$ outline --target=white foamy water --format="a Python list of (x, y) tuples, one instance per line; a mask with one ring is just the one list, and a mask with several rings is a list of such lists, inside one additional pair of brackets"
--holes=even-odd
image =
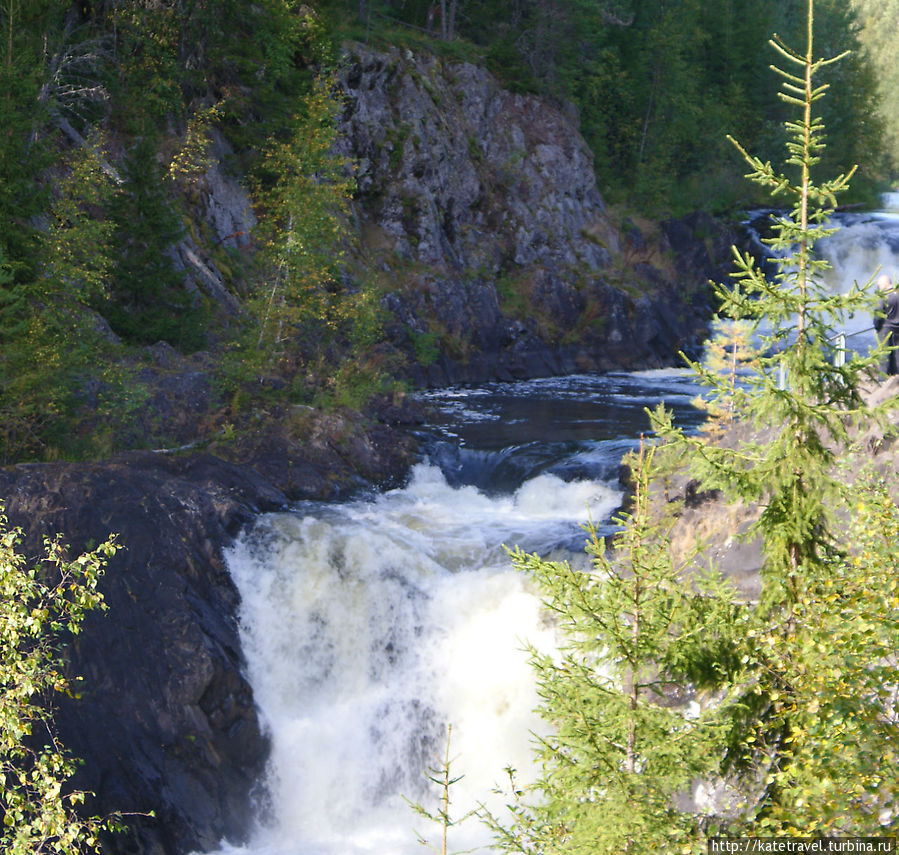
[[(471, 487), (451, 488), (436, 467), (419, 465), (408, 487), (365, 501), (268, 516), (230, 552), (229, 567), (242, 595), (242, 638), (256, 700), (273, 745), (266, 787), (269, 802), (247, 847), (223, 846), (223, 852), (253, 855), (409, 855), (422, 851), (412, 828), (437, 841), (437, 829), (412, 813), (402, 796), (436, 807), (436, 788), (427, 789), (423, 771), (443, 759), (447, 724), (452, 724), (453, 774), (466, 776), (453, 788), (454, 815), (460, 816), (484, 800), (499, 811), (503, 801), (492, 794), (510, 763), (528, 777), (532, 762), (531, 730), (540, 730), (533, 674), (521, 645), (524, 640), (551, 652), (556, 639), (526, 578), (512, 570), (503, 543), (541, 552), (568, 538), (586, 518), (604, 519), (620, 502), (620, 493), (597, 481), (566, 482), (546, 473), (526, 482), (513, 494), (491, 498)], [(449, 833), (452, 851), (488, 844), (489, 834), (475, 818)]]
[[(447, 724), (453, 725), (453, 774), (465, 776), (453, 789), (453, 816), (460, 816), (483, 800), (498, 810), (503, 800), (491, 795), (510, 764), (525, 778), (533, 774), (531, 730), (540, 731), (533, 675), (521, 647), (524, 639), (547, 651), (555, 650), (556, 638), (525, 578), (512, 571), (503, 543), (545, 554), (578, 539), (578, 525), (590, 516), (599, 523), (619, 504), (620, 492), (597, 480), (564, 480), (542, 469), (594, 472), (616, 462), (646, 424), (642, 408), (663, 399), (680, 409), (696, 393), (677, 371), (661, 385), (658, 373), (549, 380), (431, 394), (455, 420), (446, 432), (462, 435), (473, 455), (493, 455), (494, 462), (523, 459), (522, 467), (504, 475), (507, 493), (490, 496), (472, 486), (451, 487), (437, 467), (420, 465), (406, 488), (350, 504), (306, 506), (293, 513), (267, 516), (230, 551), (229, 566), (242, 595), (242, 641), (258, 709), (272, 741), (272, 756), (256, 827), (247, 847), (221, 846), (230, 855), (408, 855), (421, 852), (413, 828), (435, 841), (438, 830), (412, 814), (402, 796), (436, 807), (436, 791), (426, 789), (424, 770), (443, 759)], [(899, 215), (883, 214), (841, 216), (842, 230), (819, 248), (835, 264), (826, 287), (842, 293), (881, 269), (899, 275)], [(488, 832), (474, 819), (449, 833), (451, 852), (489, 844)], [(846, 332), (862, 332), (849, 346), (865, 343), (871, 317), (851, 318)], [(551, 449), (534, 452), (537, 443), (569, 444), (565, 466)], [(530, 428), (522, 439), (505, 429), (520, 424)]]
[[(899, 210), (896, 206), (899, 193), (884, 194), (884, 210), (864, 213), (842, 213), (834, 215), (831, 225), (839, 228), (834, 234), (817, 242), (814, 251), (828, 261), (832, 268), (821, 272), (819, 281), (822, 293), (845, 294), (855, 285), (869, 288), (869, 293), (877, 294), (872, 282), (880, 273), (888, 273), (895, 281), (899, 281)], [(848, 347), (861, 352), (876, 344), (872, 313), (862, 310), (834, 323), (835, 329), (846, 334)]]

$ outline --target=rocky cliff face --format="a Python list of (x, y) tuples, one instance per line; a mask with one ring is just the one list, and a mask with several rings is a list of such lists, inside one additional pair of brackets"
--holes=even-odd
[(241, 674), (241, 656), (235, 616), (238, 599), (221, 556), (220, 545), (258, 510), (280, 506), (286, 499), (262, 481), (212, 459), (179, 462), (156, 455), (143, 455), (105, 464), (13, 467), (0, 473), (0, 487), (11, 522), (27, 531), (27, 555), (39, 555), (39, 536), (63, 533), (76, 553), (118, 531), (126, 549), (112, 560), (101, 586), (110, 610), (92, 615), (67, 650), (71, 674), (85, 677), (79, 688), (80, 697), (59, 700), (55, 720), (65, 747), (86, 762), (78, 778), (79, 785), (98, 794), (89, 809), (103, 816), (113, 811), (156, 812), (156, 817), (126, 817), (130, 832), (111, 843), (109, 851), (163, 854), (216, 845), (223, 834), (239, 835), (247, 828), (250, 790), (263, 768), (267, 748), (254, 712), (251, 690)]
[(386, 284), (383, 302), (392, 317), (387, 329), (393, 342), (412, 358), (411, 378), (421, 386), (592, 370), (668, 365), (702, 333), (710, 308), (706, 282), (729, 257), (730, 238), (709, 220), (672, 222), (660, 229), (642, 229), (629, 222), (622, 224), (609, 214), (595, 185), (591, 156), (571, 116), (545, 100), (504, 90), (485, 69), (399, 50), (383, 53), (351, 45), (342, 79), (347, 101), (341, 124), (343, 152), (358, 162), (360, 265), (380, 271)]
[(343, 77), (348, 104), (341, 128), (347, 153), (359, 162), (358, 185), (367, 221), (391, 238), (398, 255), (445, 271), (479, 271), (495, 277), (511, 264), (520, 266), (541, 263), (553, 268), (582, 267), (593, 272), (609, 264), (609, 254), (587, 233), (605, 211), (592, 174), (592, 156), (570, 122), (561, 112), (535, 97), (507, 92), (486, 70), (467, 64), (446, 64), (432, 56), (416, 56), (409, 52), (376, 53), (357, 45), (350, 50), (348, 68)]

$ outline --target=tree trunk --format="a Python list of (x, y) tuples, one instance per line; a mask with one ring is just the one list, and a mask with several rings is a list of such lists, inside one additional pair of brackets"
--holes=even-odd
[(451, 41), (454, 39), (456, 14), (458, 5), (458, 0), (450, 0), (449, 18), (446, 30), (447, 30), (447, 40)]

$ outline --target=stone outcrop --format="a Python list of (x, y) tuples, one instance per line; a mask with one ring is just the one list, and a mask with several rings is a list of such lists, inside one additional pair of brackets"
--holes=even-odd
[(483, 269), (494, 276), (510, 264), (521, 266), (539, 263), (553, 267), (576, 266), (598, 271), (609, 262), (608, 252), (586, 232), (605, 211), (592, 173), (592, 156), (568, 118), (541, 98), (504, 91), (487, 70), (465, 63), (444, 63), (434, 56), (397, 50), (382, 54), (354, 44), (350, 49), (348, 67), (343, 77), (348, 103), (341, 127), (345, 151), (359, 163), (357, 182), (369, 221), (393, 239), (398, 254), (444, 270)]
[(96, 465), (49, 464), (14, 467), (0, 472), (0, 488), (11, 523), (27, 531), (26, 555), (40, 555), (40, 536), (63, 534), (75, 555), (116, 531), (126, 549), (111, 561), (101, 587), (110, 610), (88, 616), (83, 630), (67, 648), (71, 674), (83, 676), (78, 699), (59, 699), (55, 720), (64, 745), (84, 762), (77, 784), (98, 794), (88, 808), (101, 815), (116, 811), (157, 814), (127, 817), (128, 833), (110, 842), (111, 852), (183, 853), (194, 847), (212, 847), (225, 835), (238, 836), (247, 829), (250, 790), (263, 768), (267, 747), (254, 710), (251, 690), (244, 678), (235, 616), (238, 598), (222, 558), (221, 545), (258, 511), (282, 506), (287, 499), (259, 478), (209, 457), (180, 461), (160, 455), (140, 455)]
[(608, 213), (595, 183), (591, 155), (569, 111), (536, 96), (508, 92), (485, 69), (397, 49), (385, 53), (350, 44), (342, 78), (347, 103), (340, 123), (342, 152), (357, 163), (359, 248), (356, 264), (380, 272), (386, 283), (387, 332), (393, 344), (407, 356), (409, 378), (417, 385), (434, 386), (596, 370), (648, 368), (671, 364), (701, 338), (712, 309), (706, 280), (729, 262), (732, 235), (711, 220), (695, 216), (653, 228), (618, 221)]
[[(764, 562), (763, 545), (760, 535), (745, 536), (762, 513), (759, 504), (727, 501), (719, 491), (703, 491), (689, 473), (680, 470), (657, 483), (654, 497), (657, 513), (660, 517), (675, 508), (675, 518), (669, 532), (671, 554), (675, 561), (687, 560), (701, 543), (702, 548), (696, 559), (697, 565), (705, 569), (714, 568), (732, 581), (743, 598), (751, 602), (757, 600), (761, 591), (761, 570)], [(893, 498), (899, 503), (899, 483), (893, 476), (895, 469), (895, 446), (899, 421), (899, 407), (893, 406), (882, 423), (873, 423), (855, 437), (851, 449), (838, 450), (837, 457), (844, 463), (851, 461), (853, 471), (860, 472), (868, 468), (884, 475), (894, 493)], [(744, 423), (735, 423), (716, 441), (728, 447), (739, 447), (748, 442), (767, 442), (775, 437), (775, 427), (756, 428)], [(899, 377), (890, 377), (883, 381), (870, 381), (861, 392), (871, 408), (899, 398)], [(625, 467), (622, 480), (626, 485), (630, 475)]]

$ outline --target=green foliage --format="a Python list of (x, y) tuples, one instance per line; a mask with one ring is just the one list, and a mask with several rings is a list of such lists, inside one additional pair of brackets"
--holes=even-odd
[(108, 300), (95, 303), (116, 333), (129, 341), (149, 344), (163, 340), (186, 352), (201, 348), (205, 342), (205, 311), (195, 295), (186, 292), (181, 275), (175, 268), (170, 254), (171, 246), (183, 236), (183, 226), (170, 205), (152, 141), (144, 137), (139, 139), (123, 165), (124, 183), (115, 195), (110, 206), (111, 218), (115, 224), (114, 253), (116, 263)]
[(48, 163), (48, 153), (40, 134), (46, 119), (46, 105), (39, 100), (46, 73), (44, 53), (53, 42), (61, 4), (52, 0), (1, 0), (0, 7), (0, 131), (0, 237), (12, 261), (24, 264), (23, 273), (34, 263), (34, 230), (31, 218), (38, 214), (44, 197), (38, 179), (40, 172)]
[(866, 50), (875, 73), (878, 96), (876, 116), (884, 126), (885, 144), (889, 170), (893, 179), (899, 172), (899, 122), (895, 121), (899, 113), (899, 68), (895, 56), (895, 37), (899, 27), (899, 2), (895, 0), (852, 0), (852, 8), (856, 11), (860, 27), (859, 39)]
[(651, 503), (654, 448), (647, 448), (633, 458), (634, 492), (631, 509), (616, 520), (622, 527), (610, 550), (591, 527), (587, 549), (594, 567), (586, 572), (516, 550), (511, 554), (515, 566), (534, 577), (566, 640), (559, 658), (531, 651), (541, 700), (539, 711), (552, 733), (541, 740), (537, 751), (542, 773), (529, 804), (519, 799), (510, 805), (515, 821), (508, 827), (494, 819), (489, 820), (504, 851), (527, 853), (616, 853), (636, 851), (703, 851), (701, 820), (676, 806), (675, 796), (688, 790), (695, 779), (715, 774), (727, 731), (724, 697), (691, 706), (675, 700), (680, 686), (721, 689), (727, 652), (741, 616), (730, 589), (713, 576), (684, 583), (686, 565), (673, 562), (665, 529)]
[(330, 79), (320, 77), (303, 102), (303, 114), (297, 117), (294, 133), (287, 142), (275, 144), (266, 155), (259, 194), (265, 209), (264, 229), (270, 276), (256, 302), (256, 312), (259, 319), (259, 344), (276, 351), (301, 327), (317, 341), (342, 321), (350, 303), (340, 292), (338, 281), (349, 201), (354, 185), (351, 166), (342, 156), (332, 153), (336, 136), (335, 117), (339, 104)]
[(100, 139), (75, 152), (70, 162), (65, 165), (66, 173), (57, 186), (57, 192), (49, 208), (50, 221), (42, 240), (43, 275), (51, 292), (42, 297), (45, 311), (70, 312), (79, 304), (83, 306), (106, 296), (113, 267), (112, 253), (113, 223), (102, 215), (112, 198), (113, 184), (100, 167)]
[(895, 757), (899, 726), (895, 711), (895, 689), (899, 675), (895, 654), (899, 642), (896, 539), (899, 514), (886, 482), (869, 474), (841, 491), (850, 513), (843, 540), (852, 548), (817, 567), (803, 568), (802, 593), (749, 632), (745, 658), (749, 672), (755, 676), (750, 691), (761, 714), (742, 738), (751, 766), (762, 770), (762, 793), (740, 832), (767, 835), (873, 836), (884, 833), (881, 810), (892, 816), (899, 788), (896, 765), (883, 759)]
[(181, 146), (173, 156), (167, 170), (167, 178), (181, 188), (195, 185), (213, 164), (208, 151), (210, 143), (209, 133), (212, 126), (222, 115), (218, 104), (213, 106), (196, 110), (188, 120)]
[[(772, 44), (789, 66), (777, 70), (782, 79), (781, 99), (798, 110), (799, 118), (788, 122), (787, 172), (781, 172), (736, 144), (752, 170), (750, 178), (792, 206), (789, 214), (775, 217), (771, 247), (782, 252), (775, 282), (769, 282), (750, 255), (737, 254), (733, 288), (718, 287), (724, 316), (746, 323), (761, 338), (756, 369), (743, 378), (747, 391), (739, 416), (759, 426), (775, 425), (775, 437), (743, 445), (738, 451), (703, 445), (699, 439), (688, 440), (696, 447), (694, 469), (710, 489), (723, 489), (747, 502), (764, 501), (765, 508), (756, 528), (763, 533), (774, 580), (795, 589), (801, 577), (800, 568), (820, 562), (830, 546), (827, 503), (838, 487), (832, 473), (833, 455), (831, 441), (847, 443), (849, 424), (871, 417), (859, 394), (860, 381), (876, 360), (853, 353), (844, 366), (834, 365), (834, 342), (838, 326), (851, 311), (869, 305), (871, 300), (855, 288), (847, 294), (830, 294), (820, 275), (830, 264), (813, 253), (814, 243), (836, 230), (827, 221), (854, 170), (818, 185), (811, 182), (811, 170), (819, 163), (824, 146), (822, 122), (811, 111), (829, 87), (814, 80), (821, 71), (839, 59), (815, 59), (812, 50), (812, 18), (810, 6), (806, 52), (800, 55), (775, 38)], [(733, 400), (730, 379), (697, 364), (692, 364), (717, 401)], [(779, 369), (784, 369), (790, 387), (780, 388)]]
[(100, 214), (113, 191), (110, 182), (99, 166), (99, 141), (74, 152), (61, 167), (61, 175), (47, 212), (47, 225), (39, 240), (41, 268), (37, 276), (15, 282), (7, 271), (3, 297), (5, 342), (0, 359), (0, 408), (3, 426), (0, 436), (0, 460), (45, 458), (74, 443), (73, 419), (84, 382), (93, 373), (98, 379), (105, 372), (97, 365), (102, 343), (102, 322), (90, 309), (88, 304), (104, 299), (113, 265), (111, 254), (112, 223)]
[[(881, 487), (849, 491), (835, 468), (835, 449), (851, 446), (850, 428), (877, 417), (861, 400), (860, 386), (879, 356), (851, 354), (845, 366), (834, 365), (834, 329), (851, 311), (871, 307), (864, 289), (837, 296), (828, 292), (820, 275), (828, 264), (814, 253), (814, 243), (834, 231), (826, 223), (853, 170), (818, 185), (811, 177), (824, 152), (823, 123), (812, 111), (829, 87), (816, 79), (838, 59), (816, 59), (813, 50), (813, 3), (809, 0), (806, 21), (806, 50), (800, 54), (777, 39), (771, 42), (783, 60), (781, 98), (799, 117), (789, 121), (785, 173), (739, 147), (751, 169), (751, 179), (790, 204), (790, 213), (776, 217), (771, 245), (782, 253), (777, 275), (769, 282), (750, 257), (737, 254), (733, 288), (719, 288), (724, 314), (759, 336), (760, 355), (750, 362), (737, 396), (732, 377), (699, 365), (693, 366), (712, 393), (713, 406), (730, 406), (745, 424), (762, 432), (719, 445), (700, 437), (679, 437), (692, 451), (692, 467), (705, 489), (721, 489), (726, 500), (758, 504), (762, 510), (750, 533), (760, 535), (764, 545), (763, 589), (743, 644), (744, 692), (726, 767), (739, 773), (745, 789), (742, 815), (731, 823), (731, 834), (877, 834), (880, 807), (892, 802), (896, 784), (873, 757), (897, 738), (886, 688), (896, 678), (885, 650), (895, 647), (892, 607), (869, 591), (889, 589), (896, 562), (868, 527), (875, 523), (889, 538), (895, 510)], [(835, 510), (848, 504), (852, 509), (849, 544), (861, 552), (848, 559), (845, 523), (835, 520)], [(666, 418), (655, 419), (663, 436), (675, 434)], [(779, 383), (779, 368), (784, 367), (788, 384)]]
[(716, 436), (734, 422), (737, 414), (745, 411), (747, 390), (742, 386), (742, 377), (755, 364), (758, 357), (758, 350), (752, 340), (752, 324), (746, 321), (715, 319), (713, 323), (716, 332), (712, 339), (705, 343), (703, 363), (710, 375), (721, 381), (715, 396), (709, 400), (700, 396), (692, 403), (708, 412), (709, 417), (702, 429)]
[[(783, 100), (800, 114), (787, 124), (787, 175), (741, 148), (756, 182), (790, 201), (790, 213), (777, 217), (772, 245), (784, 252), (779, 274), (768, 282), (749, 256), (737, 254), (733, 289), (722, 289), (724, 341), (696, 371), (711, 390), (710, 410), (728, 422), (741, 420), (722, 442), (676, 431), (663, 407), (652, 414), (653, 425), (699, 476), (702, 489), (721, 489), (724, 502), (755, 504), (762, 510), (750, 533), (762, 536), (765, 557), (760, 600), (748, 605), (720, 583), (705, 590), (693, 563), (675, 567), (657, 508), (650, 510), (651, 449), (636, 458), (634, 501), (611, 552), (594, 536), (588, 548), (595, 562), (592, 574), (516, 551), (512, 560), (535, 577), (567, 640), (560, 658), (534, 655), (544, 717), (553, 729), (537, 749), (543, 772), (534, 792), (513, 793), (511, 825), (489, 819), (503, 851), (526, 853), (662, 851), (705, 852), (708, 836), (877, 836), (894, 820), (899, 780), (893, 762), (899, 724), (896, 714), (897, 574), (896, 540), (899, 512), (888, 491), (897, 484), (868, 475), (855, 480), (836, 470), (835, 449), (851, 446), (851, 426), (876, 417), (861, 401), (859, 386), (879, 355), (852, 355), (845, 366), (832, 365), (833, 328), (846, 313), (872, 303), (863, 288), (845, 296), (828, 294), (819, 277), (826, 264), (813, 253), (849, 175), (816, 185), (810, 177), (823, 152), (823, 124), (811, 111), (828, 87), (815, 78), (834, 61), (813, 58), (813, 3), (808, 0), (805, 53), (793, 51), (777, 38), (772, 43), (788, 66), (780, 70)], [(699, 780), (719, 785), (727, 797), (702, 809), (690, 806), (685, 796)], [(685, 686), (699, 691), (699, 711), (690, 714), (668, 694)], [(787, 367), (788, 388), (780, 388), (776, 367)], [(738, 373), (739, 350), (749, 355)]]
[(31, 567), (17, 551), (22, 538), (21, 529), (10, 529), (0, 507), (0, 681), (3, 693), (0, 708), (0, 814), (3, 820), (0, 847), (10, 855), (97, 851), (97, 833), (109, 823), (77, 817), (74, 807), (84, 801), (85, 794), (67, 785), (76, 768), (55, 736), (48, 701), (54, 692), (72, 692), (65, 676), (59, 636), (63, 633), (77, 634), (87, 612), (105, 607), (97, 585), (106, 563), (119, 548), (114, 538), (70, 561), (66, 556), (66, 549), (59, 539), (46, 539), (43, 561)]

